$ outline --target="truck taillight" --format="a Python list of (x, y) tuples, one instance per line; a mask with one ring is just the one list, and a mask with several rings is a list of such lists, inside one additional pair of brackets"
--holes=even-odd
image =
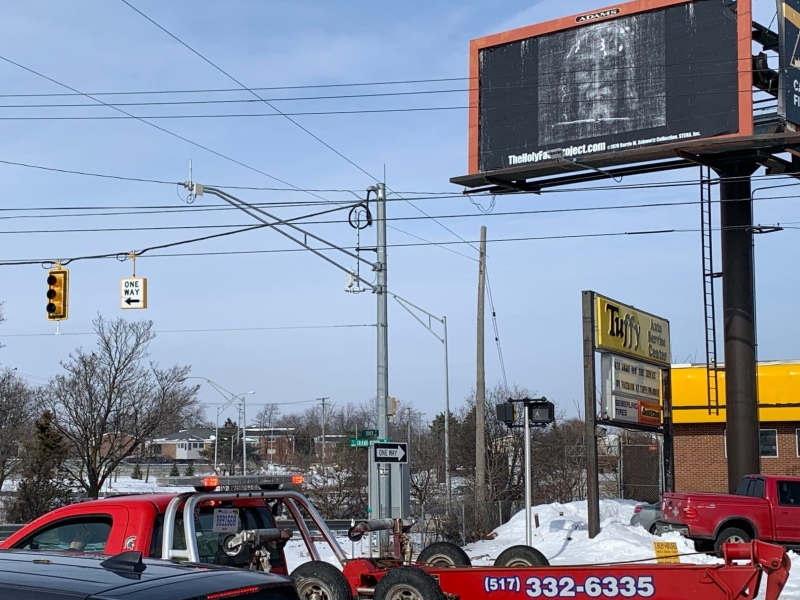
[(639, 513), (643, 510), (643, 505), (637, 505), (634, 509), (634, 514), (638, 514)]
[(687, 519), (696, 519), (698, 518), (698, 514), (696, 509), (691, 507), (684, 507), (683, 509), (684, 517)]

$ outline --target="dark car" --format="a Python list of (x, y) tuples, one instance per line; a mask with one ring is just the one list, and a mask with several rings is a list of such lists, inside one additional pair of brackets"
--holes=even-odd
[(248, 600), (299, 600), (292, 580), (282, 576), (238, 569), (154, 560), (143, 560), (140, 552), (127, 552), (111, 557), (70, 553), (52, 553), (37, 551), (0, 550), (0, 599), (5, 600), (108, 600), (113, 599), (136, 600), (207, 600), (223, 599)]

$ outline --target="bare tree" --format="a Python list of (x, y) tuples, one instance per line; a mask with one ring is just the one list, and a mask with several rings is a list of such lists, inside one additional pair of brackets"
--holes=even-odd
[(16, 373), (14, 369), (6, 368), (0, 374), (0, 490), (6, 479), (19, 473), (21, 466), (19, 455), (21, 445), (30, 432), (30, 428), (35, 416), (35, 391), (26, 384)]
[(108, 321), (99, 316), (93, 322), (98, 347), (92, 352), (76, 349), (67, 361), (61, 363), (65, 373), (52, 378), (45, 391), (43, 404), (56, 416), (56, 426), (69, 445), (72, 459), (67, 466), (71, 476), (83, 486), (90, 497), (96, 497), (107, 479), (121, 462), (128, 457), (164, 423), (173, 419), (197, 403), (197, 386), (186, 386), (185, 381), (191, 367), (175, 365), (164, 369), (152, 362), (146, 363), (150, 344), (155, 337), (152, 321), (129, 322), (122, 319)]

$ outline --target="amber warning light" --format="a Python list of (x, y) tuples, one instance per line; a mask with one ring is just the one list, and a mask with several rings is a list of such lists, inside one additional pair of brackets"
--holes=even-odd
[(194, 486), (197, 491), (207, 492), (215, 490), (219, 486), (219, 481), (218, 477), (207, 477), (203, 478)]
[(300, 485), (304, 483), (304, 477), (301, 475), (296, 475), (292, 476), (292, 483), (298, 485)]

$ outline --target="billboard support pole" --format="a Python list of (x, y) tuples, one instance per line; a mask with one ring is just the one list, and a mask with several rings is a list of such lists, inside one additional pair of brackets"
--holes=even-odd
[(751, 176), (758, 166), (751, 161), (742, 161), (716, 169), (720, 179), (720, 210), (723, 286), (724, 337), (726, 388), (726, 436), (728, 463), (728, 484), (730, 493), (734, 493), (742, 476), (760, 473), (760, 440), (758, 407), (757, 402), (754, 276), (752, 215)]
[(596, 368), (595, 363), (594, 316), (595, 304), (593, 291), (582, 291), (583, 346), (585, 419), (586, 475), (587, 486), (588, 532), (589, 538), (595, 538), (600, 532), (599, 487), (599, 473), (596, 436)]

